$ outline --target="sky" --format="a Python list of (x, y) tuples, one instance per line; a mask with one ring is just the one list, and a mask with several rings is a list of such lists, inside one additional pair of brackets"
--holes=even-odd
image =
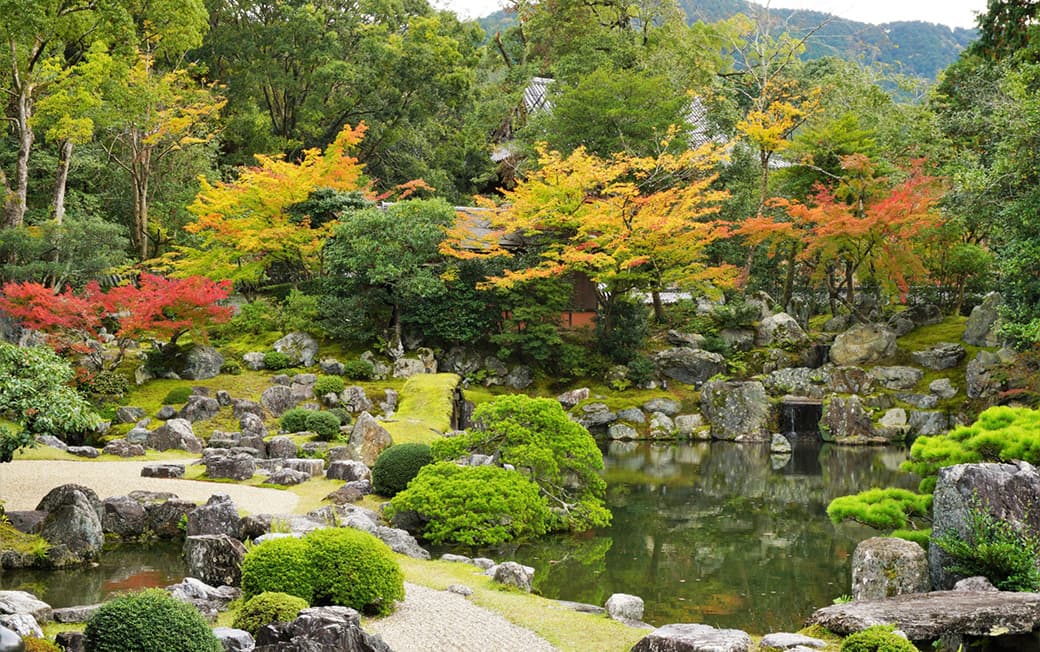
[[(772, 0), (770, 6), (774, 8), (793, 8), (810, 9), (834, 14), (841, 17), (869, 23), (879, 23), (906, 20), (920, 20), (958, 27), (973, 27), (975, 23), (975, 12), (982, 12), (986, 6), (986, 0)], [(432, 0), (435, 6), (451, 9), (464, 18), (478, 18), (494, 12), (506, 4), (504, 0)], [(752, 0), (764, 5), (765, 0)]]

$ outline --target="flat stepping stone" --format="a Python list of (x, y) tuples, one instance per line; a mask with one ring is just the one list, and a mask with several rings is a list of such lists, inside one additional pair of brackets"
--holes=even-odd
[(144, 466), (141, 471), (141, 477), (164, 478), (183, 478), (185, 471), (185, 466), (182, 464), (176, 464), (164, 463), (162, 464), (152, 464)]

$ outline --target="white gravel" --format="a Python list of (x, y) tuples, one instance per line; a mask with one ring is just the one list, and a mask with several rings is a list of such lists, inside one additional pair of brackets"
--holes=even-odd
[(405, 582), (406, 597), (388, 617), (366, 623), (365, 629), (371, 633), (379, 634), (395, 652), (553, 652), (557, 649), (532, 632), (511, 623), (501, 616), (471, 603), (467, 598), (451, 592), (435, 590)]
[[(225, 493), (231, 496), (237, 508), (248, 513), (288, 513), (293, 511), (298, 501), (298, 496), (289, 491), (232, 484), (173, 479), (140, 478), (141, 469), (150, 462), (15, 461), (0, 465), (0, 497), (8, 510), (32, 510), (51, 489), (62, 484), (74, 483), (86, 486), (94, 490), (102, 500), (111, 496), (124, 495), (134, 490), (171, 492), (186, 500), (203, 503), (214, 493)], [(187, 460), (179, 463), (189, 463), (195, 460)]]

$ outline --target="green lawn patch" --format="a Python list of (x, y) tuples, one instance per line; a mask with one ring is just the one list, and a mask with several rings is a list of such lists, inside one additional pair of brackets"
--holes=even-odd
[(453, 392), (461, 379), (457, 374), (419, 374), (408, 379), (401, 390), (400, 405), (392, 420), (382, 424), (391, 434), (394, 444), (409, 443), (430, 443), (450, 429), (453, 406)]

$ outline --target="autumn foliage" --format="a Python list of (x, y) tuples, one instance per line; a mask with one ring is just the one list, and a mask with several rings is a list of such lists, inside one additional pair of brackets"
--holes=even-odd
[(56, 351), (80, 353), (97, 352), (90, 344), (97, 340), (103, 327), (108, 327), (122, 348), (131, 340), (154, 338), (173, 343), (184, 334), (191, 333), (196, 338), (204, 340), (209, 326), (227, 321), (232, 316), (231, 308), (218, 304), (229, 295), (230, 281), (216, 282), (198, 276), (181, 279), (170, 279), (143, 273), (136, 284), (116, 287), (104, 292), (96, 282), (89, 284), (80, 294), (68, 289), (58, 293), (38, 283), (8, 283), (3, 286), (0, 298), (0, 309), (29, 328), (43, 333)]
[[(606, 160), (578, 148), (565, 157), (542, 146), (539, 150), (539, 167), (513, 190), (505, 192), (505, 202), (488, 213), (493, 231), (520, 234), (541, 249), (541, 261), (520, 271), (509, 271), (488, 281), (493, 286), (507, 288), (524, 281), (559, 276), (569, 272), (582, 272), (605, 289), (606, 296), (616, 296), (633, 289), (657, 290), (671, 284), (706, 287), (728, 281), (732, 269), (708, 265), (705, 247), (728, 234), (713, 217), (728, 193), (713, 188), (713, 169), (722, 156), (712, 144), (675, 154), (664, 151), (648, 158), (618, 153)], [(493, 241), (475, 243), (472, 230), (462, 222), (442, 244), (442, 252), (462, 258), (493, 255), (512, 255)]]

